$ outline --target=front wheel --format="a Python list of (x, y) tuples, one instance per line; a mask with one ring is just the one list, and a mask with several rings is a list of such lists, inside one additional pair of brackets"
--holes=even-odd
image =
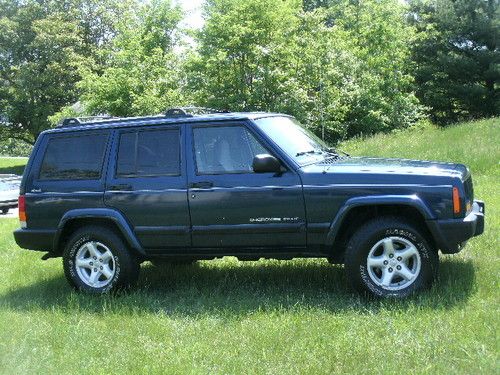
[(7, 214), (9, 212), (9, 208), (2, 208), (2, 212), (3, 214)]
[(78, 230), (72, 235), (67, 243), (63, 256), (63, 264), (66, 277), (69, 283), (77, 290), (93, 294), (99, 294), (127, 289), (137, 281), (140, 267), (137, 259), (129, 250), (120, 237), (113, 231), (103, 227), (89, 226)]
[(345, 266), (348, 278), (355, 289), (362, 292), (366, 292), (379, 297), (405, 297), (416, 292), (430, 287), (437, 273), (439, 261), (437, 251), (431, 248), (419, 230), (413, 225), (395, 217), (384, 217), (369, 222), (362, 226), (352, 237), (347, 246), (345, 257)]

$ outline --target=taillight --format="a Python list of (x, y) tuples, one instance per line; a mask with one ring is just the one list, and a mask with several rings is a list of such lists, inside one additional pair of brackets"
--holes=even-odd
[(25, 197), (24, 195), (20, 195), (18, 199), (18, 204), (19, 218), (20, 224), (22, 228), (26, 228), (27, 224), (26, 206), (25, 201)]
[(457, 187), (453, 187), (452, 197), (453, 199), (453, 210), (454, 214), (459, 214), (461, 210), (459, 192)]

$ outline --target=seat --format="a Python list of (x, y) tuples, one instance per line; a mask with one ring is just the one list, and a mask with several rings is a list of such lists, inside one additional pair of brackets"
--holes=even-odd
[(216, 164), (217, 163), (218, 168), (219, 167), (224, 171), (234, 171), (238, 169), (235, 166), (235, 161), (231, 152), (231, 148), (228, 141), (225, 139), (218, 139), (214, 146)]

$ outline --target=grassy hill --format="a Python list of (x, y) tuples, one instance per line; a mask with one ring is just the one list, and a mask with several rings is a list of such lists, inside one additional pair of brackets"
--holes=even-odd
[[(458, 255), (441, 257), (441, 275), (433, 289), (406, 301), (367, 301), (349, 290), (341, 267), (319, 260), (239, 262), (232, 258), (158, 270), (144, 263), (138, 289), (121, 297), (92, 297), (73, 293), (65, 282), (60, 259), (39, 261), (40, 253), (22, 251), (15, 244), (10, 232), (18, 226), (16, 220), (0, 219), (0, 373), (78, 373), (86, 370), (98, 373), (253, 373), (314, 374), (341, 372), (360, 373), (498, 373), (499, 353), (499, 265), (500, 194), (498, 189), (500, 152), (500, 118), (441, 128), (418, 129), (347, 142), (340, 147), (355, 155), (377, 155), (462, 162), (470, 166), (474, 177), (476, 197), (486, 201), (486, 233), (470, 242), (466, 249)], [(8, 161), (0, 160), (0, 169), (8, 171), (10, 165), (19, 167), (19, 159)]]

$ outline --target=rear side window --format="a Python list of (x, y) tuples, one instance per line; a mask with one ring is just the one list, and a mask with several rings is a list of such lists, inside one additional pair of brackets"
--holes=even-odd
[(52, 180), (99, 179), (101, 175), (103, 159), (108, 136), (105, 134), (93, 134), (85, 135), (80, 134), (73, 136), (54, 137), (49, 140), (42, 163), (39, 175), (39, 180)]
[(160, 130), (151, 130), (123, 133), (120, 136), (116, 172), (117, 177), (134, 177), (157, 176), (175, 176), (180, 175), (180, 134), (178, 129), (164, 129)]

